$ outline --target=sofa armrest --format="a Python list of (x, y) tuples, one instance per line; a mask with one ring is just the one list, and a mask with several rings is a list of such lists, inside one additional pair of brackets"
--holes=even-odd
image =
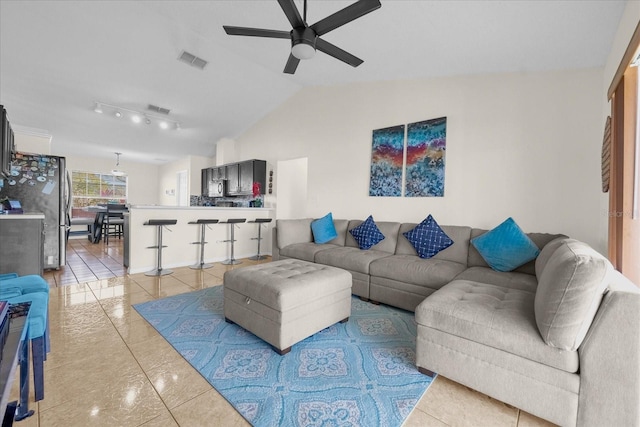
[(640, 425), (640, 343), (640, 292), (638, 288), (617, 272), (615, 272), (614, 283), (610, 286), (609, 291), (604, 297), (588, 333), (579, 350), (580, 360), (580, 389), (577, 424), (581, 426), (626, 425)]

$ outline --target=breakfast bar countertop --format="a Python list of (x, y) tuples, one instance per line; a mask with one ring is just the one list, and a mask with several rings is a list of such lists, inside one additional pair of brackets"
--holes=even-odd
[[(234, 207), (178, 206), (131, 205), (125, 217), (125, 261), (129, 274), (142, 273), (153, 269), (157, 261), (157, 251), (148, 248), (157, 245), (157, 228), (145, 225), (150, 219), (159, 220), (177, 220), (176, 224), (165, 227), (162, 239), (163, 247), (163, 265), (166, 269), (192, 265), (198, 261), (200, 245), (194, 243), (200, 241), (200, 227), (193, 224), (200, 219), (218, 219), (220, 224), (210, 224), (206, 226), (206, 236), (208, 243), (204, 248), (204, 263), (217, 263), (229, 258), (231, 231), (230, 227), (234, 227), (235, 255), (237, 259), (250, 257), (256, 255), (258, 226), (262, 226), (261, 235), (262, 239), (261, 244), (264, 254), (270, 255), (272, 235), (271, 229), (275, 226), (275, 208)], [(246, 221), (231, 226), (226, 221), (232, 219), (246, 219)], [(271, 222), (257, 225), (253, 220), (271, 218)]]
[(139, 209), (166, 210), (235, 210), (258, 211), (273, 211), (275, 208), (263, 207), (227, 207), (205, 206), (175, 206), (153, 205), (131, 205), (130, 208)]
[[(44, 219), (45, 217), (43, 213), (25, 213), (23, 214), (1, 214), (0, 216), (0, 220), (5, 219), (20, 219), (24, 220), (29, 219)], [(246, 208), (249, 209), (251, 208)]]

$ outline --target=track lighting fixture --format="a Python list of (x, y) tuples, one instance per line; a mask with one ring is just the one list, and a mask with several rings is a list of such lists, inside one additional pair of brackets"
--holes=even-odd
[(113, 114), (117, 118), (121, 118), (125, 116), (131, 119), (132, 122), (138, 124), (143, 122), (149, 125), (153, 124), (159, 126), (162, 130), (173, 129), (177, 130), (181, 129), (180, 123), (174, 120), (169, 119), (169, 118), (151, 114), (113, 105), (107, 104), (99, 101), (95, 101), (94, 112), (101, 114), (106, 110), (109, 114)]

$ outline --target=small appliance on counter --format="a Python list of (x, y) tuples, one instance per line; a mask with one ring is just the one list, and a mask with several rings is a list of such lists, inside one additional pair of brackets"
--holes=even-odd
[(2, 210), (1, 212), (5, 214), (22, 214), (24, 213), (21, 205), (19, 201), (17, 200), (13, 200), (7, 199), (2, 202)]
[(215, 206), (218, 207), (235, 207), (236, 205), (236, 203), (232, 201), (224, 200), (220, 200), (215, 202)]

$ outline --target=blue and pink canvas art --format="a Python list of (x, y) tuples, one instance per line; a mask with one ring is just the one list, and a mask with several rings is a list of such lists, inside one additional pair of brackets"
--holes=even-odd
[(401, 125), (388, 128), (374, 130), (372, 140), (372, 151), (369, 196), (381, 196), (400, 197), (402, 190), (402, 177), (404, 146), (404, 136), (405, 126)]
[(406, 160), (405, 197), (443, 197), (444, 191), (446, 140), (446, 117), (408, 124), (407, 131), (407, 147)]

